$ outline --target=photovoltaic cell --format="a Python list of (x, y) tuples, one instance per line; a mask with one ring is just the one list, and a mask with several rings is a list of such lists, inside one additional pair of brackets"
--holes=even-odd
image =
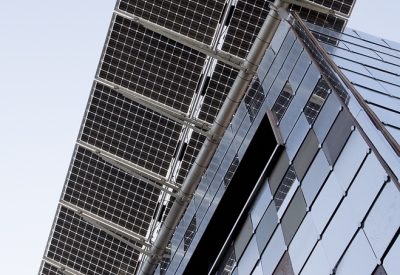
[(49, 247), (45, 256), (65, 266), (75, 270), (83, 274), (108, 274), (112, 275), (119, 274), (132, 274), (135, 270), (139, 254), (126, 244), (119, 241), (102, 231), (94, 227), (82, 219), (72, 211), (60, 205), (56, 215), (56, 219)]
[(111, 30), (109, 39), (100, 68), (99, 77), (107, 80), (124, 87), (181, 111), (187, 112), (197, 85), (205, 59), (205, 55), (200, 53), (172, 40), (146, 29), (138, 24), (134, 22), (117, 15)]
[(63, 275), (57, 268), (45, 262), (42, 262), (41, 270), (39, 271), (39, 275)]
[(75, 152), (67, 183), (62, 199), (63, 200), (100, 217), (104, 218), (133, 232), (145, 237), (150, 225), (154, 212), (156, 208), (160, 190), (150, 185), (135, 178), (123, 171), (105, 162), (99, 157), (82, 147), (78, 147)]
[(80, 140), (88, 143), (156, 173), (165, 176), (172, 158), (182, 126), (167, 118), (125, 97), (107, 87), (97, 83), (91, 96), (90, 103), (81, 133)]
[(190, 140), (187, 146), (186, 151), (184, 155), (182, 160), (180, 169), (177, 176), (176, 182), (180, 184), (182, 184), (186, 177), (202, 146), (205, 139), (205, 136), (203, 136), (196, 132), (193, 132), (191, 136)]
[(267, 16), (269, 11), (269, 3), (272, 1), (256, 0), (239, 0), (236, 5), (230, 22), (222, 49), (238, 57), (245, 58), (251, 47), (251, 46)]
[(238, 73), (238, 70), (231, 67), (231, 66), (223, 64), (222, 62), (217, 62), (216, 66), (212, 75), (208, 88), (205, 93), (203, 103), (200, 110), (198, 117), (201, 119), (210, 123), (213, 123), (219, 110), (221, 107)]
[(224, 6), (224, 1), (202, 0), (191, 1), (187, 0), (163, 1), (149, 0), (145, 1), (141, 0), (121, 0), (118, 7), (119, 9), (127, 12), (172, 30), (186, 36), (207, 44), (211, 44), (212, 39)]

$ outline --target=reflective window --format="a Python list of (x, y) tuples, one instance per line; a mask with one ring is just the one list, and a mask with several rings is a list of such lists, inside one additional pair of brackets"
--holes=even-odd
[(288, 167), (288, 169), (278, 188), (278, 189), (274, 195), (274, 199), (277, 212), (278, 211), (283, 202), (292, 186), (296, 178), (296, 174), (292, 165)]
[(359, 92), (366, 102), (371, 103), (375, 103), (373, 104), (383, 106), (392, 110), (399, 110), (400, 106), (400, 100), (398, 99), (385, 94), (380, 93), (355, 85), (356, 90)]
[(341, 106), (341, 105), (338, 100), (336, 95), (334, 93), (330, 93), (313, 126), (315, 133), (318, 138), (319, 142), (322, 143), (326, 136), (332, 124), (340, 110)]
[(256, 267), (251, 275), (264, 275), (262, 267), (261, 261), (259, 261)]
[(297, 62), (289, 78), (289, 83), (290, 83), (293, 90), (296, 91), (302, 80), (304, 76), (307, 71), (307, 69), (310, 65), (311, 64), (311, 60), (306, 51), (303, 51), (303, 52)]
[(290, 243), (296, 231), (303, 219), (306, 213), (306, 205), (301, 189), (297, 189), (297, 190), (284, 215), (281, 222), (283, 232), (286, 246)]
[(256, 237), (258, 245), (259, 250), (260, 254), (264, 249), (264, 248), (270, 239), (275, 229), (278, 224), (278, 220), (275, 206), (274, 201), (271, 201), (271, 203), (261, 220), (257, 228), (256, 233)]
[[(370, 104), (369, 105), (369, 106), (378, 117), (380, 121), (384, 123), (395, 127), (400, 128), (400, 114), (395, 112), (390, 111), (386, 109)], [(398, 109), (400, 112), (400, 105)]]
[(279, 262), (281, 258), (284, 253), (286, 248), (281, 227), (279, 226), (278, 226), (275, 231), (268, 245), (261, 256), (261, 260), (263, 268), (264, 274), (272, 274)]
[(387, 275), (387, 274), (383, 266), (381, 265), (379, 265), (375, 270), (372, 275)]
[(301, 114), (298, 121), (296, 123), (285, 144), (286, 148), (286, 150), (291, 161), (292, 160), (293, 160), (301, 145), (306, 137), (310, 127), (305, 116)]
[(343, 193), (335, 174), (333, 171), (329, 176), (327, 180), (316, 199), (311, 209), (311, 214), (312, 216), (319, 234), (323, 234), (322, 233), (325, 227), (332, 215), (340, 201), (342, 197)]
[(266, 181), (261, 188), (254, 203), (250, 212), (251, 217), (253, 226), (257, 228), (258, 224), (267, 208), (271, 200), (272, 195), (271, 194), (268, 182)]
[(281, 155), (270, 176), (268, 180), (270, 187), (271, 192), (273, 195), (276, 191), (282, 179), (288, 168), (289, 164), (289, 160), (288, 155), (287, 156), (285, 149), (281, 154)]
[(342, 111), (339, 114), (328, 134), (323, 144), (322, 148), (325, 154), (330, 165), (333, 166), (350, 134), (352, 129), (353, 123), (350, 117), (346, 112)]
[(298, 274), (306, 261), (312, 250), (317, 242), (318, 236), (312, 217), (309, 212), (304, 219), (301, 225), (297, 231), (289, 247), (289, 253), (291, 257), (292, 261), (293, 269), (295, 272), (295, 274)]
[(330, 171), (330, 167), (327, 161), (323, 150), (319, 150), (309, 169), (308, 170), (306, 175), (301, 183), (301, 187), (304, 194), (305, 199), (308, 206), (311, 206), (312, 202), (313, 202), (316, 195), (324, 182)]
[(357, 129), (353, 131), (343, 149), (334, 167), (334, 171), (338, 179), (343, 190), (347, 190), (355, 175), (361, 165), (369, 150), (368, 146), (365, 142), (363, 138)]
[(321, 240), (316, 246), (311, 255), (307, 261), (301, 273), (301, 275), (314, 275), (319, 274), (323, 275), (327, 274), (331, 274), (331, 270), (332, 270), (328, 261)]
[(369, 213), (364, 223), (364, 230), (369, 241), (378, 259), (380, 259), (383, 255), (387, 247), (398, 229), (400, 225), (400, 194), (398, 190), (392, 182), (388, 182), (380, 194)]
[(240, 232), (236, 238), (234, 243), (236, 258), (238, 261), (242, 254), (245, 249), (247, 244), (252, 236), (253, 230), (251, 219), (250, 215), (248, 215), (246, 220), (241, 229)]
[(383, 265), (388, 275), (396, 275), (399, 273), (400, 267), (399, 254), (400, 256), (400, 238), (397, 238), (397, 239), (389, 251), (385, 258), (383, 262)]
[(288, 107), (289, 106), (294, 94), (289, 82), (286, 82), (286, 83), (283, 89), (279, 95), (272, 109), (276, 114), (278, 120), (279, 122), (286, 111)]
[(373, 202), (378, 193), (386, 179), (387, 175), (379, 162), (372, 152), (366, 159), (348, 191), (347, 199), (349, 200), (356, 215), (357, 220), (360, 222), (364, 219), (364, 217), (370, 206)]
[(315, 135), (313, 130), (311, 129), (308, 133), (294, 160), (293, 164), (295, 168), (296, 173), (299, 180), (302, 181), (303, 178), (311, 162), (315, 155), (318, 150), (318, 141)]
[(259, 258), (259, 253), (255, 236), (253, 236), (253, 237), (246, 248), (245, 253), (244, 251), (243, 255), (238, 264), (238, 267), (239, 275), (246, 275), (250, 274)]
[(340, 206), (332, 219), (322, 237), (322, 242), (324, 246), (329, 262), (332, 267), (336, 265), (341, 256), (344, 252), (348, 244), (351, 240), (358, 228), (358, 223), (353, 213), (352, 205), (348, 201), (345, 197)]
[(291, 259), (288, 252), (286, 251), (278, 265), (275, 270), (273, 274), (274, 275), (283, 275), (281, 274), (290, 275), (295, 275), (294, 271), (292, 266)]
[(304, 109), (304, 113), (306, 117), (309, 124), (313, 124), (313, 123), (316, 118), (330, 91), (328, 90), (330, 89), (328, 85), (323, 77), (321, 77), (313, 91), (313, 92)]
[(362, 229), (360, 229), (355, 237), (346, 251), (337, 268), (336, 274), (340, 275), (345, 274), (360, 275), (371, 274), (375, 268), (377, 264), (375, 256)]

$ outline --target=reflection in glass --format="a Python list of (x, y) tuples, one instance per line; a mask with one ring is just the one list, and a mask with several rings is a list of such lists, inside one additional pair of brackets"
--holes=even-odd
[(274, 196), (274, 199), (277, 212), (278, 211), (284, 200), (288, 192), (292, 186), (294, 181), (296, 178), (296, 174), (292, 165), (290, 165), (284, 177), (279, 186), (277, 191)]
[(387, 247), (390, 243), (400, 225), (400, 194), (393, 182), (388, 182), (380, 194), (369, 213), (364, 223), (364, 230), (369, 241), (378, 259), (381, 259)]
[(335, 274), (341, 275), (342, 274), (363, 275), (372, 273), (376, 266), (376, 259), (371, 247), (368, 242), (362, 229), (357, 232), (357, 234), (346, 251), (344, 255), (340, 261)]
[(289, 82), (286, 82), (286, 83), (283, 89), (279, 95), (275, 103), (272, 108), (272, 109), (276, 114), (278, 121), (280, 121), (283, 115), (286, 111), (292, 99), (294, 94)]
[(324, 78), (320, 78), (320, 79), (315, 88), (311, 96), (304, 109), (304, 114), (306, 117), (309, 124), (313, 124), (313, 123), (317, 116), (329, 93), (329, 87)]

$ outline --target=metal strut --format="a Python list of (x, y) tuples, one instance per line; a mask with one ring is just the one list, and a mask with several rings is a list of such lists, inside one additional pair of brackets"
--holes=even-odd
[(114, 13), (120, 16), (133, 21), (147, 29), (180, 43), (188, 47), (198, 51), (204, 54), (214, 58), (239, 70), (243, 70), (247, 72), (253, 74), (257, 72), (251, 67), (248, 67), (245, 60), (236, 56), (234, 56), (227, 52), (220, 50), (214, 50), (208, 45), (166, 28), (144, 19), (137, 16), (133, 16), (125, 11), (119, 10)]
[(85, 275), (81, 273), (66, 266), (61, 263), (58, 262), (54, 260), (44, 256), (43, 261), (46, 263), (52, 266), (57, 268), (58, 272), (59, 272), (65, 275)]
[(110, 88), (119, 93), (125, 97), (150, 109), (176, 122), (186, 126), (192, 129), (196, 132), (202, 135), (208, 136), (210, 137), (211, 135), (209, 131), (212, 125), (208, 123), (199, 119), (194, 119), (189, 117), (184, 113), (175, 109), (160, 103), (145, 96), (139, 94), (123, 87), (117, 85), (111, 82), (101, 78), (97, 77), (95, 81), (101, 84)]
[(96, 147), (90, 144), (78, 140), (77, 144), (82, 147), (89, 150), (96, 155), (100, 157), (105, 161), (117, 167), (150, 185), (151, 185), (177, 198), (180, 198), (184, 196), (179, 191), (180, 186), (176, 184), (169, 182), (165, 178), (158, 175), (148, 170), (133, 164), (126, 160), (107, 152)]
[[(141, 267), (139, 275), (152, 275), (154, 271), (161, 259), (169, 242), (185, 211), (200, 181), (216, 150), (220, 140), (207, 138), (204, 143), (193, 164), (180, 190), (181, 193), (186, 195), (186, 200), (176, 199), (160, 230), (156, 239), (152, 245), (151, 252), (159, 257), (146, 257), (145, 261)], [(275, 0), (274, 4), (275, 9), (271, 9), (266, 19), (245, 60), (244, 66), (252, 71), (258, 67), (278, 27), (281, 20), (278, 13), (276, 9), (288, 9), (289, 4), (279, 0)], [(253, 75), (245, 70), (241, 70), (232, 86), (230, 91), (220, 110), (214, 123), (210, 131), (217, 137), (223, 136), (252, 79)]]

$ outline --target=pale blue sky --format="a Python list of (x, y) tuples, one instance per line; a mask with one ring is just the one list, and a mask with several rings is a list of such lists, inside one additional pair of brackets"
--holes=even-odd
[[(79, 129), (115, 3), (115, 0), (71, 0), (67, 1), (43, 0), (27, 0), (9, 1), (1, 0), (0, 21), (1, 26), (0, 61), (0, 187), (0, 215), (1, 219), (0, 234), (2, 238), (0, 245), (0, 264), (2, 274), (36, 274), (44, 251)], [(348, 26), (382, 37), (400, 42), (400, 37), (396, 29), (396, 12), (400, 6), (398, 1), (380, 0), (378, 6), (376, 0), (358, 0)]]

